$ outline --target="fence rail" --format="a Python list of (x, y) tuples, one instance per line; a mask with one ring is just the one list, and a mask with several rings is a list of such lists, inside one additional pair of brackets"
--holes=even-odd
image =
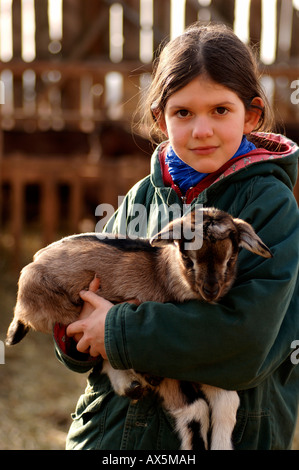
[[(218, 21), (233, 27), (241, 39), (254, 45), (259, 58), (262, 81), (280, 122), (284, 123), (287, 130), (295, 140), (299, 139), (299, 0), (164, 0), (0, 0), (0, 181), (2, 185), (2, 198), (0, 202), (2, 213), (9, 214), (9, 228), (12, 235), (15, 260), (19, 260), (25, 224), (26, 201), (25, 194), (30, 184), (39, 187), (38, 211), (44, 244), (57, 237), (57, 229), (61, 216), (61, 186), (68, 187), (68, 219), (70, 231), (79, 230), (90, 196), (85, 195), (92, 190), (98, 202), (116, 203), (118, 195), (124, 194), (134, 183), (149, 172), (149, 159), (142, 154), (132, 156), (119, 135), (112, 135), (113, 142), (118, 141), (124, 152), (120, 158), (100, 159), (100, 152), (95, 158), (95, 152), (101, 146), (101, 142), (83, 153), (78, 152), (66, 157), (57, 143), (57, 148), (51, 155), (33, 154), (27, 148), (15, 150), (13, 138), (7, 139), (8, 134), (27, 133), (37, 140), (48, 131), (71, 132), (96, 137), (103, 125), (109, 122), (125, 126), (131, 121), (142, 92), (148, 86), (154, 56), (160, 42), (179, 34), (185, 27), (199, 19), (205, 22)], [(299, 202), (299, 184), (294, 192)]]
[(52, 128), (57, 130), (70, 127), (89, 132), (93, 131), (97, 124), (106, 119), (125, 121), (130, 120), (136, 107), (138, 91), (148, 84), (154, 53), (161, 41), (179, 34), (185, 26), (199, 19), (204, 21), (217, 20), (232, 26), (243, 40), (255, 44), (260, 58), (262, 73), (269, 77), (264, 83), (273, 104), (279, 108), (280, 118), (291, 125), (299, 120), (299, 109), (290, 99), (292, 92), (291, 85), (294, 80), (299, 79), (299, 0), (229, 0), (225, 1), (212, 0), (103, 0), (1, 0), (0, 5), (0, 78), (4, 92), (5, 103), (0, 106), (0, 127), (7, 129), (31, 125), (43, 129)]

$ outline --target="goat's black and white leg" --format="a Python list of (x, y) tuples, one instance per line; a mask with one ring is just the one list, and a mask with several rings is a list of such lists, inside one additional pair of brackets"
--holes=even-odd
[(108, 375), (109, 379), (114, 390), (118, 395), (122, 396), (126, 396), (132, 399), (140, 399), (146, 391), (147, 385), (146, 381), (138, 374), (136, 374), (134, 370), (118, 370), (113, 368), (107, 360), (103, 362), (102, 372)]
[(202, 385), (202, 390), (206, 397), (210, 407), (211, 413), (211, 427), (210, 450), (233, 450), (232, 435), (236, 422), (236, 416), (240, 401), (236, 391), (228, 391), (215, 387), (206, 385)]
[(159, 392), (164, 401), (164, 406), (175, 419), (177, 431), (181, 440), (181, 450), (233, 450), (232, 439), (233, 430), (235, 426), (237, 410), (239, 406), (239, 398), (237, 392), (233, 391), (227, 391), (216, 387), (172, 380), (165, 379), (159, 388)]
[(117, 370), (113, 368), (108, 361), (104, 361), (103, 364), (102, 372), (107, 374), (109, 378), (113, 388), (116, 393), (121, 396), (126, 396), (134, 400), (138, 400), (150, 389), (154, 389), (160, 384), (163, 379), (159, 377), (154, 376), (137, 372), (132, 369), (126, 370)]
[(164, 407), (175, 420), (175, 427), (181, 441), (181, 450), (207, 450), (210, 424), (210, 413), (209, 406), (203, 393), (201, 393), (200, 386), (193, 383), (169, 379), (164, 379), (159, 388), (159, 393), (163, 400)]
[(186, 405), (182, 408), (175, 410), (171, 413), (174, 417), (176, 421), (176, 429), (179, 435), (181, 442), (181, 450), (207, 450), (209, 445), (208, 443), (208, 439), (210, 424), (210, 415), (209, 406), (203, 398), (199, 398), (191, 404)]

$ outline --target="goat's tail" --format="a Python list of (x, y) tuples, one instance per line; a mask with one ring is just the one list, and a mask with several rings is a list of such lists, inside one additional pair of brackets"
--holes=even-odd
[(33, 275), (31, 267), (32, 263), (26, 267), (22, 269), (21, 275), (19, 279), (19, 286), (17, 300), (14, 310), (14, 316), (8, 328), (6, 339), (6, 345), (10, 346), (19, 343), (29, 331), (31, 327), (26, 314), (28, 310), (34, 312), (34, 303), (29, 307), (26, 301), (26, 296), (24, 296), (24, 292), (29, 292), (33, 290), (34, 282), (35, 279)]
[(5, 343), (8, 346), (14, 345), (20, 342), (28, 332), (30, 329), (30, 327), (26, 325), (21, 321), (15, 318), (14, 318), (10, 325), (9, 326)]

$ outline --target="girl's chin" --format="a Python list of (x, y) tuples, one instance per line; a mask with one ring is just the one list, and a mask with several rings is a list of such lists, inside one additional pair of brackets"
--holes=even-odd
[(195, 170), (201, 173), (212, 173), (216, 171), (220, 168), (221, 168), (222, 164), (218, 166), (216, 165), (196, 165), (192, 166)]

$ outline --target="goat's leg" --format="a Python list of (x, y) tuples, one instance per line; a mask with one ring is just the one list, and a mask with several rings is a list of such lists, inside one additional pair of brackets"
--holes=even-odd
[(177, 410), (173, 410), (171, 413), (174, 417), (176, 421), (176, 429), (179, 435), (181, 442), (181, 450), (208, 450), (208, 434), (210, 426), (210, 422), (209, 407), (205, 399), (199, 398), (191, 404)]
[(149, 388), (148, 384), (141, 374), (137, 374), (133, 369), (125, 370), (117, 370), (113, 368), (108, 361), (104, 361), (103, 364), (102, 372), (107, 374), (114, 390), (118, 395), (123, 396), (136, 400), (140, 399)]
[(209, 406), (204, 396), (197, 385), (187, 382), (182, 382), (172, 379), (164, 379), (158, 388), (159, 394), (163, 400), (163, 406), (175, 420), (175, 427), (181, 441), (181, 450), (206, 450), (208, 447), (208, 434), (210, 427), (210, 415)]
[(236, 416), (240, 401), (237, 392), (233, 391), (228, 391), (215, 387), (206, 385), (202, 385), (202, 389), (210, 405), (211, 411), (211, 443), (210, 450), (233, 450), (232, 439), (232, 435), (236, 422)]

